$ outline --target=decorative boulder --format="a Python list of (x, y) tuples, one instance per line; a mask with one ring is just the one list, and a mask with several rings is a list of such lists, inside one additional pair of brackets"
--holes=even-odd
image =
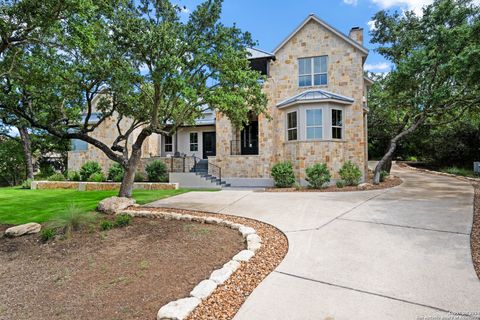
[(135, 204), (135, 200), (130, 198), (113, 196), (105, 199), (101, 201), (98, 205), (97, 210), (101, 212), (109, 214), (113, 214), (118, 213), (127, 208), (134, 205)]
[(37, 223), (28, 223), (8, 228), (5, 232), (5, 236), (10, 237), (16, 237), (24, 235), (38, 233), (41, 229), (41, 225)]

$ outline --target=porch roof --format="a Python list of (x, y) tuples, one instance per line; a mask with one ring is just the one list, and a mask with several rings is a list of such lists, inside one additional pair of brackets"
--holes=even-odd
[(264, 51), (260, 49), (254, 48), (247, 48), (247, 51), (249, 54), (248, 60), (259, 59), (271, 59), (275, 60), (275, 55), (272, 53)]
[(302, 103), (329, 102), (332, 102), (342, 104), (352, 104), (355, 99), (323, 90), (317, 89), (310, 89), (312, 90), (307, 90), (303, 92), (292, 97), (288, 98), (277, 104), (277, 108), (283, 108), (294, 105)]

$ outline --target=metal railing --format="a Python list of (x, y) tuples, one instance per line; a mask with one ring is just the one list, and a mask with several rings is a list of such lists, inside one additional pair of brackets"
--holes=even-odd
[(169, 172), (174, 172), (178, 173), (181, 172), (185, 173), (187, 172), (202, 173), (209, 174), (216, 177), (221, 180), (222, 174), (222, 169), (218, 166), (208, 161), (209, 160), (199, 158), (195, 156), (190, 156), (182, 155), (184, 156), (176, 157), (162, 158), (166, 163)]

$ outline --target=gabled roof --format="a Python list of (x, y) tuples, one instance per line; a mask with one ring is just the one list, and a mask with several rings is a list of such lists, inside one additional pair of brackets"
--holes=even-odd
[(364, 76), (364, 79), (368, 86), (370, 86), (374, 84), (374, 80), (370, 79), (368, 76)]
[(276, 54), (280, 48), (281, 48), (298, 32), (309, 22), (313, 20), (345, 41), (359, 50), (365, 54), (368, 54), (369, 50), (337, 29), (318, 17), (314, 14), (310, 14), (292, 33), (288, 36), (274, 49), (273, 54)]
[(249, 58), (247, 59), (254, 59), (267, 58), (275, 60), (275, 55), (272, 53), (264, 51), (259, 49), (253, 48), (247, 48), (247, 52), (249, 53)]
[(318, 89), (311, 89), (313, 90), (308, 90), (287, 99), (277, 104), (277, 108), (283, 108), (294, 105), (302, 103), (327, 102), (333, 102), (341, 104), (352, 104), (354, 101), (354, 99), (326, 91)]

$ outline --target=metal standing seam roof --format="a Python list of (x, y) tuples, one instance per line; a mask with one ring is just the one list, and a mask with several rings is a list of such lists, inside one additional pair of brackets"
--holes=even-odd
[(304, 102), (305, 103), (318, 102), (329, 101), (333, 101), (342, 104), (352, 104), (355, 99), (344, 96), (326, 91), (318, 89), (311, 89), (313, 90), (308, 90), (289, 98), (277, 104), (277, 108), (281, 108), (292, 105)]
[(247, 51), (249, 55), (248, 59), (250, 60), (264, 58), (269, 58), (275, 60), (275, 56), (273, 53), (267, 52), (263, 50), (255, 48), (247, 48)]

